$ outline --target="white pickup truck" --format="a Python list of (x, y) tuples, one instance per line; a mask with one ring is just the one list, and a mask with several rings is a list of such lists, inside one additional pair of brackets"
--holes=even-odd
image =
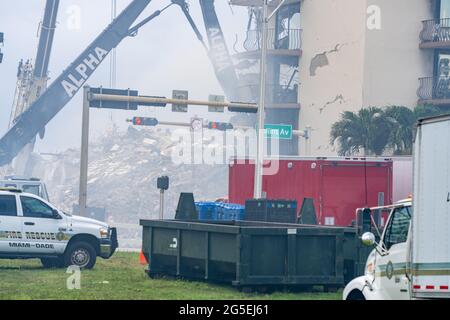
[(355, 279), (346, 286), (343, 295), (344, 300), (417, 299), (450, 299), (450, 153), (450, 115), (446, 115), (419, 121), (414, 149), (414, 179), (413, 198), (385, 208), (376, 208), (372, 211), (364, 210), (369, 215), (374, 211), (389, 209), (390, 213), (388, 221), (377, 243), (375, 234), (369, 232), (362, 234), (362, 242), (369, 246), (376, 246), (368, 258), (365, 269), (365, 275)]
[(94, 268), (97, 256), (107, 259), (113, 255), (118, 246), (116, 228), (111, 228), (105, 223), (91, 219), (71, 215), (63, 212), (42, 198), (30, 193), (25, 193), (20, 189), (14, 189), (2, 188), (0, 192), (0, 259), (24, 259), (37, 258), (41, 259), (43, 266), (47, 268), (58, 267), (64, 267), (73, 265), (86, 269)]

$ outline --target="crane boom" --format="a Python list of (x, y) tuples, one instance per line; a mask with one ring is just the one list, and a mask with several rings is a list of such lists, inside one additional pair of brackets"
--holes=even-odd
[(215, 8), (214, 0), (200, 0), (200, 4), (207, 35), (209, 46), (209, 50), (204, 41), (203, 38), (189, 12), (187, 4), (185, 0), (172, 0), (172, 3), (179, 5), (187, 19), (198, 39), (206, 49), (209, 57), (213, 65), (216, 76), (227, 98), (232, 101), (237, 101), (240, 99), (237, 92), (238, 78), (233, 61), (229, 53), (228, 49)]
[[(40, 27), (40, 31), (39, 43), (34, 66), (30, 60), (25, 64), (21, 61), (19, 65), (16, 91), (12, 108), (10, 122), (10, 127), (13, 126), (16, 120), (31, 104), (35, 102), (47, 86), (48, 78), (48, 69), (56, 26), (58, 11), (60, 0), (47, 0), (45, 8), (44, 18)], [(34, 138), (31, 142), (24, 147), (15, 159), (13, 166), (16, 174), (30, 177), (32, 169), (31, 154), (33, 152), (36, 139)], [(38, 134), (43, 138), (45, 131), (45, 127)]]
[(60, 0), (47, 0), (45, 10), (44, 19), (42, 23), (38, 48), (36, 56), (34, 69), (30, 59), (24, 64), (22, 60), (19, 65), (17, 85), (15, 97), (12, 108), (10, 123), (10, 128), (14, 124), (16, 120), (40, 95), (45, 89), (47, 85), (48, 75), (48, 68), (51, 52), (56, 25), (56, 22)]
[(35, 62), (34, 75), (35, 78), (42, 78), (47, 77), (49, 63), (53, 42), (56, 26), (57, 16), (60, 0), (47, 0), (46, 5), (43, 23), (42, 22), (38, 49)]
[(227, 97), (232, 101), (240, 100), (237, 93), (238, 78), (233, 61), (228, 50), (226, 42), (215, 8), (214, 0), (200, 0), (200, 4), (202, 12), (208, 40), (210, 48), (210, 58), (213, 64), (218, 79)]
[[(91, 44), (49, 87), (34, 103), (17, 118), (14, 124), (0, 140), (0, 166), (10, 163), (19, 152), (25, 146), (34, 139), (36, 135), (40, 132), (75, 95), (103, 61), (112, 49), (116, 47), (122, 40), (130, 35), (130, 29), (132, 25), (149, 4), (152, 0), (133, 0), (124, 10)], [(44, 59), (41, 65), (45, 65)]]

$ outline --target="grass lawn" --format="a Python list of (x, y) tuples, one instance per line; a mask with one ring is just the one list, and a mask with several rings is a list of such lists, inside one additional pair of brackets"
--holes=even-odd
[(176, 300), (180, 299), (193, 300), (201, 299), (210, 300), (269, 299), (287, 300), (320, 299), (341, 299), (341, 293), (294, 293), (278, 292), (271, 294), (242, 293), (230, 286), (215, 285), (203, 283), (169, 279), (150, 280), (144, 271), (145, 267), (139, 264), (139, 258), (137, 254), (127, 253), (117, 253), (109, 260), (99, 259), (94, 270), (81, 272), (81, 290), (68, 290), (65, 283), (70, 274), (66, 274), (66, 270), (55, 269), (51, 270), (43, 269), (39, 260), (0, 260), (0, 300), (11, 299), (15, 300), (42, 299), (58, 300), (62, 299), (75, 300), (81, 299), (94, 300), (112, 299), (117, 300)]

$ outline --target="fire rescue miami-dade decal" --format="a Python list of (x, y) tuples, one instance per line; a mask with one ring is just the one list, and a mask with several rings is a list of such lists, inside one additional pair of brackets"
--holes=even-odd
[[(0, 239), (17, 240), (26, 240), (55, 241), (66, 241), (70, 239), (70, 236), (62, 232), (57, 233), (41, 232), (25, 232), (25, 238), (22, 232), (18, 231), (0, 231)], [(50, 244), (35, 244), (15, 242), (10, 242), (9, 246), (13, 248), (28, 248), (35, 247), (38, 249), (42, 248), (43, 249), (52, 249), (54, 245)]]

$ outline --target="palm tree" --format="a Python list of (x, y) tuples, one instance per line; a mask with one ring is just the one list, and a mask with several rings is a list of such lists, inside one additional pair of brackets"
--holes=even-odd
[(395, 155), (412, 155), (413, 143), (416, 130), (415, 125), (419, 119), (440, 115), (446, 113), (437, 107), (430, 105), (419, 105), (412, 110), (406, 107), (400, 106), (394, 106), (388, 107), (385, 111), (386, 116), (390, 121), (391, 125), (391, 133), (389, 139), (388, 146), (393, 150)]
[(380, 155), (388, 149), (392, 151), (395, 155), (408, 155), (412, 154), (414, 135), (415, 137), (415, 125), (419, 119), (444, 114), (442, 110), (434, 106), (428, 105), (420, 105), (412, 110), (403, 106), (390, 106), (384, 109), (376, 107), (365, 108), (356, 113), (347, 111), (343, 113), (341, 119), (332, 126), (331, 135), (331, 144), (339, 143), (338, 153), (341, 155), (352, 155), (360, 153), (363, 149), (366, 155)]
[(446, 113), (439, 108), (435, 106), (431, 105), (418, 105), (414, 110), (414, 115), (417, 121), (418, 120), (424, 118), (436, 116), (441, 115)]
[(409, 108), (402, 106), (391, 106), (385, 109), (384, 113), (390, 127), (390, 133), (387, 146), (388, 147), (393, 150), (394, 154), (399, 155), (408, 155), (412, 154), (413, 141), (414, 135), (414, 125), (417, 120), (415, 115), (413, 111)]
[(331, 135), (331, 144), (333, 145), (338, 141), (338, 154), (345, 156), (352, 155), (364, 151), (364, 155), (381, 155), (387, 146), (389, 138), (390, 125), (386, 118), (382, 109), (377, 107), (362, 108), (358, 113), (347, 111), (341, 114), (341, 120), (337, 122), (332, 126)]

